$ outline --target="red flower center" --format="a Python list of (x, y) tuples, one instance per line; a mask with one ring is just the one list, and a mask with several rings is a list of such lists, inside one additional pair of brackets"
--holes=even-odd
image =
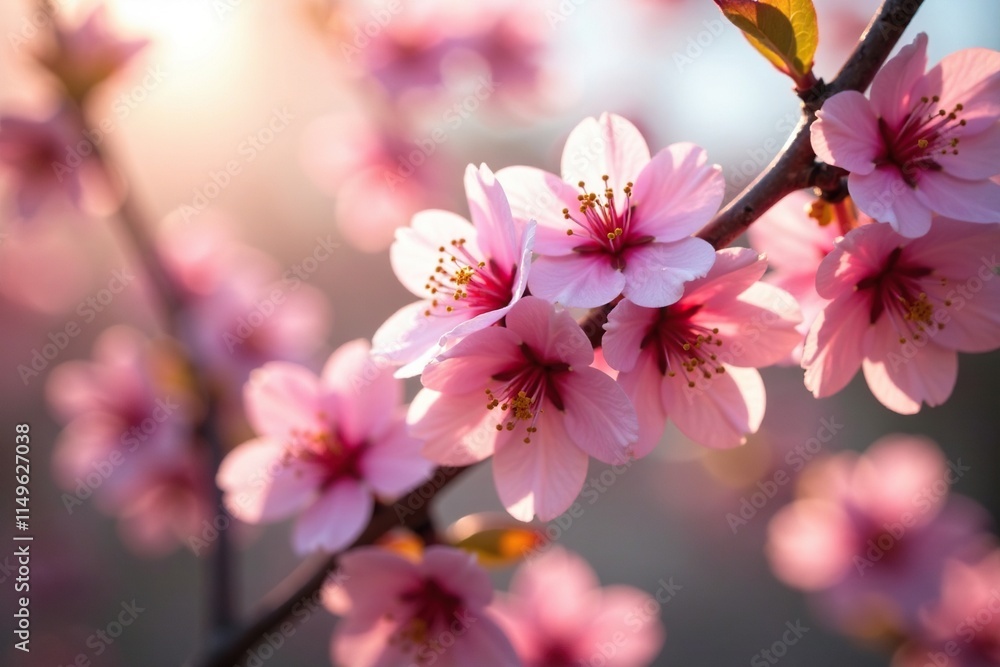
[(936, 160), (945, 155), (958, 155), (958, 149), (960, 128), (966, 126), (966, 120), (958, 118), (964, 107), (958, 103), (950, 112), (937, 106), (940, 100), (938, 96), (923, 97), (906, 118), (902, 126), (897, 131), (889, 127), (884, 119), (879, 118), (879, 126), (887, 153), (876, 160), (876, 164), (894, 164), (899, 168), (906, 183), (915, 189), (919, 172), (925, 170), (939, 171), (942, 167)]
[(478, 260), (466, 247), (466, 238), (450, 240), (450, 247), (440, 246), (438, 262), (424, 287), (431, 297), (431, 306), (425, 310), (425, 316), (451, 314), (461, 309), (467, 309), (469, 317), (505, 307), (512, 299), (516, 266), (505, 269), (490, 257), (487, 261)]
[(588, 191), (585, 182), (581, 181), (577, 184), (583, 193), (577, 196), (579, 203), (578, 213), (574, 214), (567, 208), (562, 209), (563, 217), (575, 224), (575, 228), (571, 227), (567, 229), (567, 235), (583, 237), (582, 244), (574, 247), (574, 251), (581, 253), (605, 253), (611, 255), (615, 269), (622, 270), (625, 265), (624, 251), (630, 247), (650, 243), (655, 239), (650, 236), (636, 237), (630, 230), (635, 207), (631, 202), (633, 183), (629, 181), (623, 189), (624, 201), (619, 204), (612, 188), (608, 186), (609, 176), (603, 175), (603, 196)]
[(713, 375), (725, 373), (725, 366), (719, 361), (717, 353), (723, 344), (718, 328), (709, 328), (693, 319), (702, 306), (676, 304), (659, 309), (658, 317), (641, 342), (641, 349), (649, 348), (653, 350), (660, 373), (668, 377), (675, 377), (679, 375), (685, 379), (689, 388), (694, 388), (699, 380), (707, 381), (712, 379)]

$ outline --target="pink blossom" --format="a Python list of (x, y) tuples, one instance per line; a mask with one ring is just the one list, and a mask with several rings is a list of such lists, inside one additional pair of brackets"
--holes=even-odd
[(904, 415), (918, 412), (923, 401), (932, 406), (942, 404), (950, 395), (957, 377), (957, 352), (984, 352), (1000, 347), (1000, 280), (996, 280), (997, 259), (994, 251), (1000, 247), (1000, 228), (936, 218), (926, 236), (913, 240), (902, 237), (885, 224), (867, 225), (851, 231), (820, 264), (816, 285), (819, 296), (831, 300), (809, 330), (804, 349), (805, 386), (818, 398), (838, 393), (862, 367), (869, 389), (883, 405)]
[(342, 345), (328, 360), (320, 378), (300, 365), (272, 361), (253, 373), (243, 392), (247, 418), (260, 436), (237, 447), (223, 461), (216, 481), (226, 494), (226, 504), (237, 517), (249, 523), (271, 522), (299, 513), (293, 536), (296, 551), (305, 552), (318, 550), (339, 551), (359, 536), (371, 515), (374, 494), (391, 499), (418, 485), (430, 472), (432, 465), (420, 456), (419, 444), (407, 435), (401, 410), (402, 384), (369, 358), (369, 345), (362, 339)]
[(123, 68), (131, 59), (148, 45), (148, 39), (122, 39), (111, 30), (108, 24), (106, 7), (102, 5), (93, 10), (76, 26), (55, 25), (53, 32), (53, 43), (37, 56), (38, 60), (60, 80), (73, 98), (81, 100), (96, 86)]
[[(663, 626), (656, 614), (659, 604), (651, 595), (632, 587), (621, 585), (601, 588), (594, 572), (583, 559), (554, 546), (543, 555), (522, 565), (512, 579), (509, 595), (498, 596), (491, 609), (513, 644), (524, 667), (575, 667), (579, 665), (601, 664), (610, 667), (643, 667), (652, 663), (664, 640)], [(614, 646), (614, 653), (609, 656), (605, 646)]]
[(749, 249), (731, 248), (718, 251), (716, 261), (706, 277), (688, 283), (682, 296), (675, 304), (657, 309), (641, 307), (628, 300), (621, 301), (610, 314), (602, 346), (606, 361), (620, 372), (616, 380), (637, 407), (641, 432), (634, 452), (641, 457), (653, 449), (663, 433), (668, 416), (684, 434), (699, 443), (714, 448), (734, 447), (745, 442), (745, 434), (756, 432), (766, 410), (764, 385), (756, 368), (773, 364), (786, 357), (799, 339), (795, 328), (800, 320), (799, 308), (787, 292), (759, 281), (767, 267), (764, 257)]
[(934, 443), (914, 436), (893, 435), (877, 441), (862, 456), (849, 451), (812, 465), (804, 474), (801, 497), (775, 514), (768, 527), (767, 555), (777, 576), (789, 585), (816, 593), (818, 604), (831, 621), (851, 632), (863, 632), (866, 623), (888, 622), (900, 629), (913, 627), (920, 606), (936, 596), (944, 563), (950, 558), (975, 556), (987, 541), (984, 530), (989, 521), (982, 508), (961, 497), (948, 498), (949, 487), (966, 472), (960, 461), (948, 464)]
[(591, 344), (571, 315), (536, 297), (524, 297), (507, 314), (505, 327), (489, 327), (469, 335), (425, 368), (422, 378), (424, 388), (412, 402), (408, 417), (411, 433), (425, 442), (424, 454), (442, 465), (469, 465), (493, 455), (494, 480), (503, 504), (514, 517), (527, 522), (536, 513), (542, 521), (553, 519), (569, 507), (585, 482), (589, 455), (608, 463), (621, 463), (627, 459), (638, 432), (635, 412), (624, 392), (607, 375), (589, 366), (595, 358)]
[(705, 150), (691, 144), (672, 144), (651, 158), (648, 146), (633, 124), (617, 115), (605, 113), (599, 119), (587, 118), (571, 132), (562, 154), (562, 178), (538, 169), (522, 166), (505, 168), (497, 174), (506, 189), (516, 221), (538, 220), (536, 250), (541, 256), (533, 266), (529, 284), (530, 293), (570, 307), (597, 307), (610, 302), (620, 294), (642, 307), (661, 307), (676, 302), (683, 293), (683, 283), (705, 275), (715, 258), (710, 244), (689, 236), (703, 226), (717, 210), (724, 194), (724, 182), (719, 165), (708, 165)]
[(69, 203), (82, 211), (92, 210), (110, 196), (107, 182), (95, 160), (91, 156), (92, 146), (71, 114), (61, 110), (44, 119), (12, 115), (0, 116), (0, 174), (6, 182), (5, 190), (14, 191), (17, 216), (25, 220), (36, 218), (46, 205)]
[(825, 102), (811, 129), (813, 147), (820, 159), (850, 171), (848, 185), (852, 197), (860, 209), (877, 220), (890, 223), (895, 231), (908, 238), (923, 236), (931, 226), (932, 213), (971, 222), (1000, 222), (1000, 186), (989, 180), (1000, 171), (1000, 52), (980, 48), (966, 49), (947, 56), (939, 64), (925, 74), (927, 38), (923, 33), (885, 64), (873, 81), (869, 99), (854, 90), (838, 93)]
[(968, 563), (958, 560), (950, 561), (945, 565), (940, 598), (922, 609), (920, 632), (912, 643), (904, 647), (894, 658), (893, 667), (923, 667), (928, 664), (949, 667), (989, 667), (1000, 663), (1000, 551), (994, 551), (977, 562)]
[[(806, 213), (815, 199), (803, 190), (786, 197), (760, 217), (747, 231), (752, 247), (766, 254), (770, 271), (763, 280), (788, 292), (799, 304), (803, 318), (796, 328), (802, 339), (783, 363), (800, 364), (803, 344), (811, 323), (829, 301), (816, 293), (815, 282), (818, 265), (833, 249), (835, 239), (842, 234), (840, 227), (832, 221), (820, 224)], [(842, 203), (835, 206), (849, 206), (849, 203)]]
[(331, 651), (334, 665), (348, 667), (402, 667), (433, 664), (442, 667), (519, 667), (520, 663), (509, 641), (486, 610), (494, 592), (489, 576), (476, 562), (472, 555), (450, 547), (431, 546), (415, 561), (389, 551), (374, 547), (358, 548), (343, 555), (338, 579), (347, 608), (336, 610), (344, 615), (334, 630)]
[(398, 373), (402, 378), (419, 374), (427, 363), (451, 341), (494, 324), (505, 316), (524, 292), (534, 239), (534, 223), (515, 224), (503, 189), (485, 164), (478, 169), (469, 164), (465, 181), (472, 223), (453, 213), (436, 210), (417, 213), (409, 228), (399, 230), (390, 252), (393, 269), (403, 285), (422, 300), (404, 307), (391, 316), (374, 335), (374, 354), (384, 356), (396, 363), (406, 364)]

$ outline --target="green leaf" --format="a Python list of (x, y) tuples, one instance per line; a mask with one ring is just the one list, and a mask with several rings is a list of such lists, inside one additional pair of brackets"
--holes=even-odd
[(807, 88), (812, 78), (811, 72), (818, 39), (818, 28), (816, 14), (812, 0), (714, 0), (726, 17), (743, 32), (749, 42), (777, 68), (795, 80), (800, 89)]

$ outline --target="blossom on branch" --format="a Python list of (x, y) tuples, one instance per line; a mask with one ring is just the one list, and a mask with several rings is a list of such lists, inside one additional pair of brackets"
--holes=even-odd
[(990, 180), (1000, 169), (1000, 52), (981, 48), (967, 49), (949, 55), (927, 72), (927, 36), (923, 33), (885, 64), (873, 81), (869, 98), (856, 91), (843, 91), (827, 99), (811, 128), (812, 145), (819, 159), (852, 172), (847, 180), (851, 196), (861, 210), (878, 221), (890, 223), (899, 234), (910, 238), (923, 236), (930, 230), (932, 213), (970, 222), (1000, 222), (1000, 186)]
[(516, 221), (537, 220), (536, 259), (529, 282), (530, 293), (568, 307), (602, 307), (621, 294), (638, 305), (658, 308), (675, 302), (683, 293), (683, 283), (706, 274), (714, 259), (713, 248), (704, 241), (690, 236), (708, 222), (720, 206), (725, 186), (720, 166), (708, 164), (706, 151), (690, 143), (672, 144), (651, 158), (647, 144), (634, 125), (620, 116), (604, 113), (599, 119), (587, 118), (569, 134), (562, 156), (562, 177), (531, 167), (519, 166), (499, 170), (498, 177), (506, 189)]

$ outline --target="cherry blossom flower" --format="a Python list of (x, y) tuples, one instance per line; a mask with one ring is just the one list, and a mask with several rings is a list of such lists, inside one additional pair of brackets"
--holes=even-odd
[[(799, 365), (804, 341), (812, 322), (828, 302), (816, 292), (815, 281), (818, 265), (834, 248), (834, 242), (843, 233), (839, 225), (828, 219), (821, 224), (806, 211), (815, 210), (816, 200), (803, 190), (783, 199), (759, 218), (747, 231), (752, 247), (766, 254), (770, 271), (762, 280), (788, 292), (799, 304), (803, 318), (796, 328), (803, 338), (784, 362)], [(826, 204), (824, 210), (850, 206), (849, 200), (836, 205)], [(844, 211), (844, 215), (850, 215), (850, 211)]]
[(785, 358), (800, 339), (795, 328), (800, 320), (799, 307), (787, 292), (759, 281), (767, 267), (764, 257), (749, 249), (731, 248), (718, 251), (715, 263), (708, 275), (686, 285), (684, 295), (674, 304), (659, 309), (641, 307), (628, 300), (621, 301), (610, 314), (602, 344), (606, 361), (620, 372), (616, 380), (637, 407), (641, 432), (635, 447), (636, 456), (646, 455), (660, 441), (668, 416), (684, 434), (700, 444), (715, 448), (735, 447), (745, 442), (745, 434), (756, 432), (766, 410), (764, 385), (756, 368), (773, 364)]
[(923, 667), (928, 664), (952, 667), (989, 667), (1000, 663), (1000, 551), (994, 551), (977, 562), (968, 563), (958, 560), (950, 561), (945, 565), (940, 599), (926, 606), (921, 613), (921, 631), (916, 640), (900, 650), (894, 658), (892, 667)]
[(54, 25), (52, 45), (37, 55), (37, 59), (61, 81), (70, 95), (77, 100), (81, 100), (96, 86), (120, 70), (150, 43), (148, 39), (122, 39), (108, 26), (107, 7), (101, 5), (92, 11), (75, 26)]
[(6, 182), (5, 189), (14, 193), (17, 216), (25, 221), (36, 218), (45, 206), (55, 203), (69, 204), (82, 211), (88, 212), (104, 204), (104, 200), (110, 198), (110, 190), (101, 170), (92, 157), (93, 147), (71, 114), (61, 110), (44, 119), (14, 115), (0, 115), (0, 171)]
[(720, 166), (708, 164), (705, 150), (691, 144), (673, 144), (653, 156), (635, 126), (620, 116), (604, 113), (599, 119), (587, 118), (569, 134), (562, 156), (562, 178), (532, 167), (519, 166), (502, 169), (497, 175), (507, 192), (515, 220), (538, 220), (536, 250), (541, 256), (533, 266), (528, 288), (534, 295), (572, 307), (597, 307), (610, 302), (620, 294), (642, 307), (661, 307), (675, 302), (683, 294), (683, 283), (706, 274), (715, 256), (709, 243), (689, 236), (703, 226), (718, 209), (725, 190)]
[(405, 667), (411, 665), (437, 665), (441, 667), (519, 667), (520, 663), (509, 641), (486, 610), (494, 592), (488, 573), (478, 565), (472, 555), (450, 547), (430, 546), (416, 561), (377, 547), (358, 548), (342, 555), (338, 581), (347, 609), (337, 609), (343, 616), (334, 630), (331, 651), (334, 665), (348, 667)]
[(1000, 75), (1000, 52), (979, 48), (961, 50), (946, 57), (927, 73), (927, 36), (923, 33), (885, 64), (873, 81), (869, 98), (856, 91), (843, 91), (826, 100), (811, 128), (812, 146), (820, 159), (850, 171), (848, 186), (852, 197), (860, 209), (878, 221), (887, 222), (901, 235), (912, 238), (926, 235), (931, 225), (932, 213), (970, 222), (1000, 222), (1000, 186), (989, 179), (1000, 172)]
[(899, 235), (887, 224), (865, 225), (850, 232), (820, 264), (816, 283), (818, 295), (831, 301), (813, 323), (805, 343), (802, 364), (805, 369), (805, 385), (818, 398), (838, 393), (862, 367), (870, 390), (883, 405), (902, 414), (916, 414), (924, 401), (930, 406), (941, 405), (951, 393), (957, 377), (957, 352), (984, 352), (1000, 347), (1000, 280), (996, 280), (997, 257), (991, 252), (1000, 246), (1000, 227), (936, 219), (925, 237), (910, 240)]
[(397, 373), (401, 378), (416, 375), (448, 342), (489, 326), (502, 319), (519, 300), (525, 289), (534, 237), (534, 223), (514, 223), (503, 189), (485, 164), (478, 169), (469, 164), (465, 179), (472, 224), (455, 214), (435, 209), (416, 214), (409, 228), (399, 230), (390, 252), (393, 269), (404, 286), (422, 299), (399, 310), (382, 325), (373, 337), (374, 353), (406, 365)]
[(349, 545), (362, 531), (373, 511), (373, 494), (393, 498), (416, 486), (428, 476), (432, 465), (420, 455), (419, 444), (407, 435), (401, 407), (402, 384), (370, 359), (368, 342), (357, 339), (339, 348), (328, 360), (320, 378), (300, 365), (275, 361), (254, 372), (245, 388), (244, 399), (248, 419), (260, 437), (241, 444), (223, 460), (216, 481), (225, 492), (225, 503), (236, 517), (250, 523), (272, 522), (300, 512), (293, 534), (295, 549), (301, 553), (319, 550), (337, 551)]
[(422, 378), (424, 388), (412, 402), (408, 416), (411, 434), (425, 442), (424, 455), (443, 465), (468, 465), (493, 455), (493, 475), (500, 498), (513, 517), (528, 522), (536, 513), (542, 521), (553, 519), (568, 508), (584, 484), (589, 455), (608, 463), (626, 462), (637, 433), (636, 413), (622, 390), (607, 375), (589, 365), (595, 359), (590, 341), (570, 315), (537, 297), (524, 297), (506, 314), (506, 327), (490, 327), (469, 335), (425, 368)]
[(499, 595), (490, 608), (511, 641), (524, 667), (573, 667), (580, 665), (600, 664), (610, 667), (644, 667), (652, 662), (664, 642), (664, 631), (657, 614), (660, 604), (648, 594), (630, 586), (612, 586), (601, 588), (594, 572), (582, 558), (554, 546), (543, 555), (522, 565), (514, 575), (508, 595)]
[(989, 519), (981, 507), (962, 497), (948, 497), (949, 487), (968, 470), (959, 461), (948, 463), (933, 442), (912, 436), (890, 435), (876, 442), (862, 455), (847, 451), (815, 464), (805, 471), (799, 499), (782, 509), (770, 520), (766, 551), (775, 574), (787, 584), (816, 594), (816, 601), (829, 620), (851, 633), (866, 633), (869, 624), (888, 624), (900, 631), (914, 628), (920, 607), (936, 597), (945, 563), (952, 558), (969, 558), (981, 553), (988, 540), (985, 531)]

